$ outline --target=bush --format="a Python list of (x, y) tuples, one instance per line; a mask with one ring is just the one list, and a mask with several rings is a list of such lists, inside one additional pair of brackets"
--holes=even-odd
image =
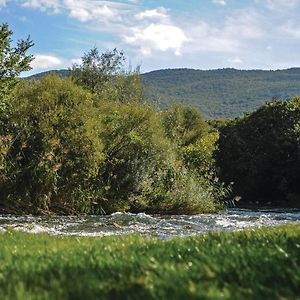
[(216, 210), (216, 185), (194, 169), (189, 170), (177, 148), (171, 140), (167, 138), (163, 124), (162, 114), (153, 109), (134, 100), (121, 102), (103, 99), (97, 94), (93, 94), (75, 85), (71, 79), (62, 79), (52, 74), (39, 81), (22, 82), (13, 93), (9, 120), (1, 130), (7, 134), (1, 136), (1, 175), (0, 180), (1, 206), (34, 213), (49, 211), (68, 213), (109, 213), (120, 210), (135, 211), (145, 211), (155, 213), (196, 213)]
[(103, 124), (103, 132), (101, 138), (104, 144), (105, 161), (98, 178), (99, 184), (105, 187), (104, 198), (109, 200), (105, 202), (101, 201), (101, 206), (106, 212), (122, 208), (122, 202), (127, 209), (134, 209), (134, 205), (129, 203), (129, 199), (139, 193), (139, 183), (145, 174), (161, 165), (162, 161), (168, 160), (171, 151), (169, 141), (166, 140), (158, 113), (150, 107), (135, 102), (128, 104), (103, 101), (99, 107), (99, 111)]
[(211, 186), (209, 182), (189, 171), (185, 168), (172, 143), (166, 138), (162, 124), (161, 114), (150, 107), (137, 103), (124, 104), (120, 103), (103, 102), (99, 108), (102, 115), (104, 129), (102, 137), (105, 147), (105, 163), (99, 178), (99, 185), (105, 186), (104, 201), (100, 202), (101, 208), (108, 212), (125, 209), (135, 212), (144, 211), (154, 213), (195, 213), (216, 210), (215, 201)]
[(209, 179), (214, 179), (216, 176), (215, 164), (215, 160), (213, 156), (217, 143), (219, 136), (217, 132), (213, 132), (204, 136), (199, 139), (194, 143), (182, 148), (181, 153), (185, 163), (188, 167), (195, 170), (200, 175), (205, 177)]
[(177, 105), (169, 110), (163, 113), (163, 123), (167, 137), (179, 146), (179, 148), (196, 142), (200, 138), (207, 134), (209, 130), (209, 126), (204, 120), (199, 112), (195, 109), (191, 107), (186, 107), (182, 105)]
[[(104, 159), (103, 146), (99, 137), (102, 129), (97, 112), (93, 105), (93, 97), (81, 88), (74, 85), (70, 79), (63, 80), (53, 75), (46, 77), (40, 81), (24, 82), (18, 86), (12, 97), (10, 117), (4, 128), (7, 134), (4, 138), (10, 143), (9, 148), (5, 151), (4, 156), (6, 163), (6, 177), (1, 180), (1, 200), (6, 199), (6, 205), (23, 208), (30, 211), (35, 211), (62, 208), (68, 212), (78, 211), (90, 212), (93, 193), (92, 181), (98, 174), (98, 170)], [(90, 196), (91, 201), (87, 201)]]

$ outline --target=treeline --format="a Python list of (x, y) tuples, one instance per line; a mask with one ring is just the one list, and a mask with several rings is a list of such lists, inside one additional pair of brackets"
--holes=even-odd
[(178, 69), (171, 69), (154, 71), (143, 75), (145, 94), (145, 99), (158, 103), (161, 109), (165, 109), (171, 106), (175, 103), (180, 103), (184, 105), (191, 105), (203, 113), (205, 117), (211, 118), (232, 118), (241, 116), (245, 113), (254, 111), (271, 99), (288, 99), (300, 95), (300, 68), (295, 68), (284, 70), (269, 71), (263, 70), (237, 70), (228, 69), (208, 70)]
[(300, 204), (300, 102), (298, 98), (288, 101), (277, 101), (268, 103), (252, 113), (233, 120), (206, 121), (196, 109), (188, 106), (176, 105), (163, 112), (144, 102), (141, 78), (137, 70), (129, 71), (124, 68), (124, 53), (114, 50), (100, 54), (96, 48), (83, 55), (82, 64), (72, 66), (70, 77), (64, 78), (51, 74), (39, 80), (21, 80), (16, 77), (20, 72), (28, 69), (33, 57), (25, 53), (33, 45), (30, 40), (20, 41), (16, 47), (11, 47), (11, 32), (5, 24), (0, 27), (0, 126), (0, 211), (15, 213), (41, 213), (50, 212), (68, 214), (84, 213), (99, 214), (123, 211), (171, 214), (191, 214), (218, 211), (225, 203), (242, 197), (241, 204), (252, 203), (295, 206)]
[[(163, 111), (177, 104), (192, 106), (202, 113), (208, 119), (233, 118), (241, 116), (245, 113), (251, 112), (265, 104), (267, 100), (283, 100), (292, 98), (300, 94), (300, 68), (291, 68), (291, 69), (271, 71), (259, 70), (244, 70), (228, 69), (208, 70), (176, 69), (158, 70), (140, 75), (143, 83), (143, 98), (146, 102), (151, 103)], [(66, 77), (70, 75), (70, 70), (56, 70), (55, 73), (62, 77)], [(50, 71), (33, 75), (27, 79), (41, 78), (50, 72)]]
[[(220, 206), (220, 201), (229, 191), (217, 179), (213, 155), (217, 134), (194, 108), (177, 106), (165, 112), (160, 112), (143, 102), (140, 77), (136, 71), (127, 72), (124, 68), (124, 53), (115, 50), (100, 54), (96, 48), (83, 55), (82, 64), (72, 66), (72, 77), (63, 79), (53, 74), (39, 80), (23, 81), (8, 73), (2, 77), (1, 88), (2, 88), (0, 122), (0, 171), (0, 204), (2, 211), (35, 213), (52, 212), (69, 214), (80, 213), (108, 213), (121, 210), (136, 212), (143, 211), (151, 213), (196, 213), (217, 211)], [(26, 56), (26, 51), (32, 42), (28, 41), (27, 47), (8, 48), (10, 43), (6, 42), (6, 52), (7, 70), (11, 69), (15, 62), (25, 60), (18, 72), (27, 68), (32, 57)], [(1, 29), (3, 40), (8, 39), (11, 34), (6, 24)], [(12, 58), (15, 52), (19, 52), (19, 57)]]

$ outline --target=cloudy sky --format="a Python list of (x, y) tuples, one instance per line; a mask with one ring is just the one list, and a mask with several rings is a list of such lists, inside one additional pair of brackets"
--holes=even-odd
[(229, 67), (240, 69), (279, 69), (300, 66), (300, 0), (164, 0), (160, 1), (146, 0), (22, 0), (0, 0), (0, 22), (7, 22), (14, 33), (14, 38), (26, 38), (29, 34), (35, 43), (32, 52), (36, 58), (32, 65), (34, 73), (49, 69), (66, 68), (79, 61), (83, 53), (95, 46), (101, 51), (115, 48), (125, 51), (129, 63), (133, 66), (140, 65), (142, 72), (165, 68), (179, 68), (184, 67), (200, 69), (211, 69)]

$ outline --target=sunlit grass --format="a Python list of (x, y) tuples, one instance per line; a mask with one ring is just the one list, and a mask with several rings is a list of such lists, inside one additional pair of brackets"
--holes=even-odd
[(275, 228), (267, 228), (230, 233), (214, 233), (188, 238), (163, 240), (135, 235), (119, 237), (92, 238), (82, 237), (54, 237), (43, 234), (35, 235), (12, 231), (0, 235), (0, 299), (171, 299), (300, 299), (300, 225), (287, 225)]

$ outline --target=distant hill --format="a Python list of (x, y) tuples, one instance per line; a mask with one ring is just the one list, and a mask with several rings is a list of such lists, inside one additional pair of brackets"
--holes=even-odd
[[(300, 94), (300, 68), (294, 68), (283, 70), (270, 71), (258, 70), (240, 70), (228, 69), (209, 70), (205, 71), (201, 70), (187, 69), (170, 69), (154, 71), (148, 73), (142, 74), (144, 85), (144, 96), (146, 100), (156, 103), (162, 110), (175, 103), (180, 103), (193, 106), (203, 112), (205, 116), (213, 118), (225, 118), (238, 116), (254, 110), (267, 101), (274, 99), (286, 99)], [(56, 73), (60, 76), (68, 76), (69, 70), (57, 70)], [(30, 77), (32, 78), (40, 77), (50, 72), (44, 72)]]
[(249, 111), (253, 111), (268, 100), (280, 98), (284, 99), (292, 97), (296, 95), (300, 95), (300, 67), (291, 69), (274, 71), (253, 70), (247, 71), (243, 70), (227, 69), (210, 70), (206, 71), (187, 69), (174, 69), (154, 71), (143, 75), (145, 88), (145, 98), (157, 100), (163, 108), (173, 103), (181, 103), (193, 105), (209, 117), (213, 117), (224, 118), (237, 116)]
[(49, 73), (54, 73), (61, 77), (66, 77), (70, 75), (70, 71), (66, 69), (62, 69), (60, 70), (52, 70), (39, 73), (26, 77), (25, 79), (39, 79), (45, 76), (51, 74)]

